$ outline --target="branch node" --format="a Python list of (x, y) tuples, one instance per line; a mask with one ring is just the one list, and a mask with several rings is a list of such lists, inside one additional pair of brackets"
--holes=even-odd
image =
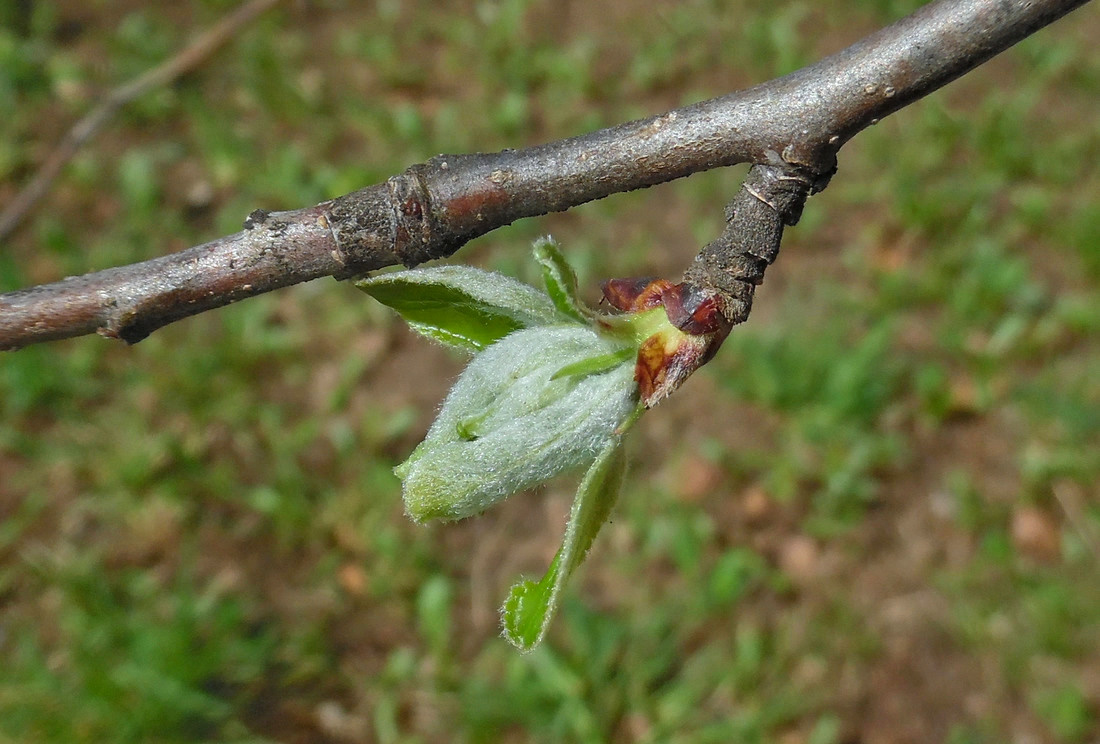
[(269, 211), (262, 209), (255, 209), (247, 216), (243, 223), (243, 230), (251, 230), (267, 221), (270, 214)]
[(401, 263), (410, 268), (424, 262), (438, 257), (433, 250), (433, 239), (431, 203), (429, 193), (421, 173), (423, 165), (418, 164), (411, 167), (401, 174), (388, 180), (388, 184), (394, 209), (395, 238), (394, 249)]

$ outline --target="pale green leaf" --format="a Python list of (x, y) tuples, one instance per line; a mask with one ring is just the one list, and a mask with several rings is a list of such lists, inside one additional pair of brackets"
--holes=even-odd
[(384, 274), (358, 281), (356, 286), (399, 313), (414, 330), (441, 343), (471, 351), (480, 351), (516, 330), (566, 321), (549, 297), (532, 287), (503, 275), (463, 266), (441, 266)]
[(573, 376), (584, 376), (606, 372), (628, 361), (635, 359), (637, 352), (632, 348), (624, 348), (602, 355), (583, 359), (566, 365), (559, 369), (552, 375), (551, 379)]
[(425, 439), (396, 471), (403, 481), (406, 512), (417, 521), (432, 519), (454, 520), (473, 515), (516, 492), (534, 486), (558, 474), (591, 463), (634, 411), (637, 399), (632, 363), (629, 359), (598, 374), (553, 376), (563, 368), (619, 352), (616, 342), (600, 337), (593, 329), (577, 325), (558, 325), (519, 330), (479, 353), (466, 368), (448, 396)]
[(561, 592), (568, 578), (584, 559), (596, 535), (609, 516), (620, 491), (625, 470), (624, 450), (620, 436), (609, 440), (582, 480), (572, 507), (563, 543), (543, 578), (538, 581), (525, 580), (514, 585), (502, 609), (503, 631), (505, 638), (523, 651), (530, 651), (542, 641), (560, 600)]
[(537, 240), (534, 246), (534, 255), (541, 267), (546, 288), (550, 298), (558, 311), (567, 317), (582, 323), (588, 323), (593, 315), (580, 299), (576, 274), (567, 262), (554, 241), (548, 236)]

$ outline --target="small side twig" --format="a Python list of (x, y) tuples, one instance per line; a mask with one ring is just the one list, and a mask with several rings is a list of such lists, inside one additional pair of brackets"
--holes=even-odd
[(722, 233), (702, 249), (684, 274), (684, 281), (718, 296), (722, 314), (731, 326), (741, 323), (748, 319), (756, 286), (762, 283), (765, 269), (777, 259), (784, 227), (796, 224), (801, 215), (806, 199), (826, 186), (832, 174), (820, 175), (789, 164), (753, 165), (735, 198), (726, 206), (726, 226)]
[(14, 232), (33, 208), (49, 191), (56, 178), (86, 142), (92, 139), (109, 120), (124, 106), (152, 89), (167, 84), (196, 67), (261, 13), (277, 4), (281, 0), (250, 0), (224, 18), (176, 55), (132, 80), (113, 89), (90, 111), (71, 128), (46, 159), (28, 183), (0, 212), (0, 241), (4, 240)]

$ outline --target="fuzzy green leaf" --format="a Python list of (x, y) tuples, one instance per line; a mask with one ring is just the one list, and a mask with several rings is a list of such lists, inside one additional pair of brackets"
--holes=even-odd
[(628, 359), (598, 374), (554, 376), (563, 366), (580, 365), (619, 352), (617, 342), (600, 337), (593, 329), (574, 324), (532, 328), (515, 332), (476, 355), (451, 390), (427, 436), (406, 461), (394, 470), (402, 478), (407, 512), (415, 520), (441, 519), (450, 520), (471, 516), (514, 493), (536, 485), (560, 473), (592, 463), (636, 408), (636, 389), (632, 362)]
[(566, 365), (558, 370), (551, 376), (551, 380), (572, 376), (584, 376), (603, 373), (634, 359), (637, 352), (632, 348), (624, 348), (619, 350), (602, 355), (583, 359)]
[(581, 323), (588, 323), (591, 319), (592, 313), (579, 298), (578, 282), (575, 272), (567, 262), (553, 239), (547, 236), (538, 240), (534, 245), (534, 255), (541, 267), (547, 292), (557, 310), (565, 316)]
[(514, 585), (502, 609), (504, 637), (522, 651), (530, 651), (542, 641), (560, 600), (561, 591), (569, 577), (585, 557), (596, 535), (609, 516), (620, 491), (625, 470), (624, 450), (620, 436), (610, 440), (587, 472), (579, 487), (571, 511), (563, 543), (543, 578), (538, 581), (525, 580)]
[(535, 326), (558, 323), (565, 320), (548, 297), (534, 288), (503, 275), (463, 266), (440, 266), (379, 275), (357, 282), (356, 286), (399, 313), (414, 330), (438, 342), (473, 352), (486, 348), (514, 331)]

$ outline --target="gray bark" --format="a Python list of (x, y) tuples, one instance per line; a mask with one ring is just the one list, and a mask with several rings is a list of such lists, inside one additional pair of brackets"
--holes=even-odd
[(840, 52), (780, 79), (653, 117), (530, 148), (487, 154), (439, 155), (386, 181), (308, 208), (278, 213), (252, 212), (239, 233), (160, 258), (0, 295), (0, 350), (95, 332), (132, 343), (173, 321), (278, 288), (324, 276), (346, 278), (394, 264), (412, 265), (448, 256), (471, 239), (524, 217), (559, 211), (613, 194), (649, 186), (713, 168), (747, 162), (757, 164), (729, 210), (727, 230), (688, 269), (685, 279), (722, 295), (728, 320), (740, 323), (751, 305), (752, 290), (776, 255), (783, 225), (796, 222), (806, 196), (825, 187), (835, 170), (837, 151), (858, 132), (956, 78), (1088, 0), (938, 0)]

